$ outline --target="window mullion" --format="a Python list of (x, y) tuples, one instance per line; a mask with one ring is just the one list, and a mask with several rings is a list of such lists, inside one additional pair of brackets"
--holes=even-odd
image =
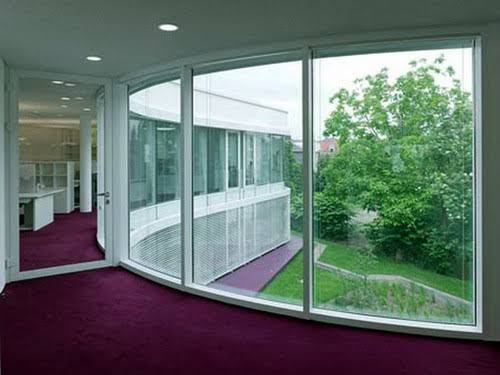
[(183, 285), (189, 285), (193, 283), (192, 260), (193, 238), (193, 197), (192, 170), (193, 114), (193, 73), (192, 68), (188, 66), (183, 66), (181, 74), (181, 152), (182, 156), (181, 163), (181, 242), (181, 281)]
[(304, 215), (303, 226), (304, 283), (303, 308), (306, 315), (310, 313), (313, 303), (312, 299), (313, 293), (313, 250), (314, 246), (313, 241), (313, 198), (312, 194), (313, 190), (313, 138), (312, 105), (312, 52), (309, 48), (305, 48), (303, 53), (302, 66), (302, 96), (303, 118), (303, 147), (304, 151), (303, 156), (303, 192)]

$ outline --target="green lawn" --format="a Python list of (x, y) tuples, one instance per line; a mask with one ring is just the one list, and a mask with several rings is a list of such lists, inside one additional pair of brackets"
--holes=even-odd
[[(368, 273), (374, 274), (399, 275), (437, 289), (462, 298), (470, 300), (472, 299), (471, 287), (470, 282), (460, 280), (460, 279), (435, 273), (431, 271), (423, 269), (415, 265), (409, 263), (397, 262), (391, 258), (383, 257), (377, 257), (377, 262)], [(349, 270), (356, 271), (356, 264), (357, 258), (355, 252), (346, 245), (331, 243), (326, 243), (327, 247), (319, 260)]]
[[(439, 274), (423, 269), (411, 264), (398, 262), (388, 258), (378, 257), (376, 263), (369, 273), (399, 275), (435, 288), (462, 298), (471, 300), (470, 283), (464, 282), (459, 279)], [(301, 251), (264, 289), (261, 293), (261, 297), (269, 299), (301, 304), (303, 293), (303, 256)], [(316, 267), (314, 272), (316, 289), (315, 299), (319, 304), (334, 298), (342, 293), (343, 278), (331, 272)], [(327, 247), (319, 260), (342, 268), (356, 272), (356, 264), (357, 258), (355, 252), (345, 245), (322, 241)]]
[[(300, 251), (289, 263), (264, 289), (260, 294), (262, 298), (297, 304), (302, 304), (303, 294), (303, 255)], [(316, 269), (315, 274), (316, 280), (319, 286), (316, 295), (318, 302), (326, 302), (342, 293), (342, 278), (337, 276), (333, 273), (322, 269)]]

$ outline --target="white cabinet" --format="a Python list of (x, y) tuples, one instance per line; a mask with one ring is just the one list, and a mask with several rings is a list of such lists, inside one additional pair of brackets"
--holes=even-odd
[(59, 193), (54, 196), (54, 213), (69, 213), (74, 211), (74, 189), (75, 169), (74, 162), (54, 162), (54, 188), (62, 188), (65, 190)]
[[(20, 188), (20, 193), (37, 192), (46, 189), (56, 189), (61, 191), (54, 195), (54, 213), (69, 213), (75, 210), (74, 201), (74, 190), (75, 162), (71, 161), (32, 161), (28, 162), (22, 162), (20, 168), (21, 171), (20, 176), (25, 185), (31, 185), (28, 173), (34, 173), (34, 187), (28, 191), (24, 191)], [(34, 165), (34, 169), (30, 166)]]

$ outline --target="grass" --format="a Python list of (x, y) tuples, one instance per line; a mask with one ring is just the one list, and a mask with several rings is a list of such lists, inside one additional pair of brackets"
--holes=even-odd
[[(432, 294), (420, 287), (416, 287), (408, 289), (398, 284), (385, 282), (369, 282), (367, 287), (363, 287), (362, 282), (316, 267), (314, 274), (315, 280), (315, 289), (314, 302), (315, 306), (342, 311), (356, 312), (404, 318), (451, 322), (471, 323), (472, 319), (472, 312), (465, 307), (451, 304), (436, 303)], [(302, 305), (303, 293), (303, 255), (300, 251), (279, 274), (266, 286), (259, 296), (271, 300)], [(349, 255), (339, 252), (344, 258), (343, 266), (347, 266), (352, 260)], [(378, 268), (395, 270), (380, 262)]]
[[(264, 289), (259, 296), (262, 298), (302, 305), (303, 293), (303, 254), (301, 250), (288, 264)], [(317, 302), (320, 303), (326, 302), (332, 298), (338, 296), (342, 293), (342, 279), (331, 272), (321, 269), (315, 269), (316, 282), (319, 286), (316, 295), (318, 298)]]
[[(439, 274), (408, 263), (398, 262), (388, 257), (378, 257), (376, 262), (368, 272), (374, 274), (399, 275), (461, 298), (472, 301), (471, 283), (452, 277)], [(303, 292), (303, 255), (300, 251), (279, 274), (267, 285), (261, 293), (261, 297), (290, 303), (301, 304)], [(351, 271), (356, 272), (358, 259), (354, 250), (346, 245), (320, 240), (327, 246), (319, 260)], [(337, 296), (341, 291), (342, 278), (337, 276), (326, 270), (315, 268), (316, 299), (319, 304)]]
[[(370, 268), (369, 274), (398, 275), (423, 284), (464, 299), (472, 300), (471, 283), (460, 279), (440, 274), (424, 269), (412, 264), (402, 262), (398, 262), (390, 258), (384, 257), (377, 257), (377, 263)], [(342, 244), (321, 241), (328, 245), (320, 258), (320, 261), (330, 264), (352, 271), (356, 272), (357, 268), (357, 257), (355, 251), (347, 246)]]

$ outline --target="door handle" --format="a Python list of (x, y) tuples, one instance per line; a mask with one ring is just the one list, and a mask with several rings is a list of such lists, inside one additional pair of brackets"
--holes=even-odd
[(110, 193), (108, 192), (104, 192), (102, 193), (98, 193), (97, 196), (101, 196), (107, 198), (111, 197), (110, 196)]

